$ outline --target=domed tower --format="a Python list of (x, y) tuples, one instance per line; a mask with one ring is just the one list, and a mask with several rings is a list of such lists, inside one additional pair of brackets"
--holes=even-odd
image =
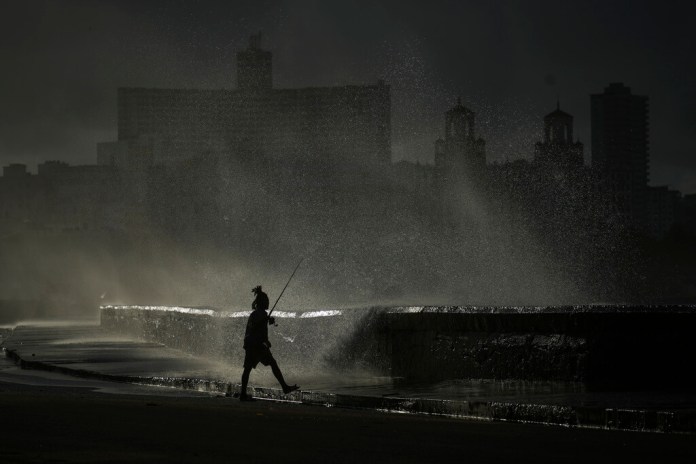
[(559, 109), (560, 105), (557, 101), (557, 109), (548, 114), (544, 118), (544, 141), (536, 143), (534, 161), (539, 165), (546, 168), (568, 170), (580, 169), (583, 165), (583, 144), (579, 142), (573, 142), (573, 116)]
[(463, 141), (474, 137), (475, 113), (461, 104), (461, 98), (458, 97), (456, 105), (446, 112), (446, 119), (445, 136), (446, 140), (454, 140)]
[(485, 141), (480, 138), (476, 138), (475, 129), (475, 113), (461, 104), (461, 98), (457, 98), (457, 104), (445, 113), (445, 140), (439, 139), (436, 143), (435, 166), (449, 173), (463, 174), (475, 176), (484, 172), (486, 166)]

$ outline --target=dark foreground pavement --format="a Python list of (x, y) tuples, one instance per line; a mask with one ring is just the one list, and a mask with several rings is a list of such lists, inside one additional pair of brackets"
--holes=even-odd
[(325, 408), (261, 401), (247, 403), (216, 396), (183, 397), (103, 394), (89, 388), (34, 386), (0, 382), (0, 416), (2, 420), (0, 462), (276, 462), (283, 463), (424, 462), (521, 463), (563, 462), (696, 463), (696, 437), (692, 435), (630, 432), (556, 427), (528, 424), (486, 422), (402, 414), (388, 414), (372, 411)]
[[(394, 379), (366, 374), (351, 376), (345, 372), (327, 371), (318, 376), (312, 369), (291, 373), (303, 385), (301, 391), (288, 395), (282, 393), (269, 369), (258, 369), (253, 373), (251, 389), (254, 395), (282, 401), (291, 400), (310, 406), (320, 406), (427, 414), (488, 420), (628, 430), (696, 433), (696, 393), (693, 389), (626, 392), (591, 392), (572, 384), (537, 385), (524, 382), (505, 381), (488, 384), (474, 380), (443, 383), (438, 386), (395, 385)], [(151, 343), (112, 334), (93, 324), (65, 324), (56, 325), (24, 325), (0, 334), (8, 365), (21, 366), (23, 372), (42, 372), (120, 384), (124, 383), (175, 387), (189, 391), (204, 391), (218, 393), (238, 390), (242, 367), (190, 355), (158, 343)], [(6, 372), (0, 369), (0, 382)]]

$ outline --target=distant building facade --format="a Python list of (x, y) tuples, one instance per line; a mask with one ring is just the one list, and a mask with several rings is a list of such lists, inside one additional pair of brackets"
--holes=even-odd
[(24, 164), (14, 163), (7, 166), (3, 167), (3, 177), (8, 178), (24, 178), (29, 175), (27, 171), (27, 166)]
[(639, 227), (646, 227), (647, 215), (649, 162), (648, 155), (649, 134), (648, 115), (648, 96), (633, 95), (630, 88), (620, 83), (612, 83), (600, 94), (591, 95), (592, 164), (602, 178), (602, 182), (613, 198), (619, 213)]
[(259, 48), (260, 36), (252, 36), (249, 48), (239, 53), (237, 66), (238, 86), (237, 90), (210, 90), (119, 88), (118, 93), (118, 141), (99, 145), (99, 162), (129, 169), (141, 169), (149, 166), (169, 164), (206, 154), (229, 155), (241, 158), (262, 158), (272, 162), (294, 162), (333, 167), (348, 167), (368, 171), (384, 172), (391, 165), (391, 118), (390, 87), (381, 81), (374, 85), (292, 89), (273, 89), (272, 84), (272, 54)]
[(647, 191), (646, 231), (651, 237), (659, 239), (664, 237), (670, 230), (677, 221), (681, 200), (681, 192), (670, 189), (666, 186), (658, 186), (656, 187), (649, 187)]
[(61, 231), (65, 230), (111, 228), (126, 228), (125, 217), (136, 209), (130, 200), (130, 189), (126, 188), (121, 177), (117, 171), (110, 167), (93, 165), (71, 166), (63, 161), (47, 161), (37, 165), (37, 175), (28, 174), (24, 165), (11, 165), (2, 170), (4, 174), (0, 181), (0, 227), (5, 227), (11, 230), (18, 228), (35, 228), (43, 230)]

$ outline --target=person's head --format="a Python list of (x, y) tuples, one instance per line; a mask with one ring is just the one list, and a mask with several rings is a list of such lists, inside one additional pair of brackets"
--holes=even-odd
[(254, 293), (256, 295), (262, 291), (262, 287), (260, 284), (252, 289), (252, 293)]

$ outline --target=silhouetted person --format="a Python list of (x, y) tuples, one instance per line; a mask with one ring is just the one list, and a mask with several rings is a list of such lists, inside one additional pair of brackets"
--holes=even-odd
[(263, 292), (261, 286), (257, 286), (251, 291), (255, 294), (255, 298), (252, 304), (252, 312), (248, 319), (245, 333), (244, 344), (245, 353), (244, 367), (240, 397), (241, 401), (250, 401), (252, 398), (247, 393), (247, 386), (251, 370), (260, 363), (267, 366), (270, 365), (273, 373), (279, 382), (285, 394), (289, 393), (298, 389), (297, 385), (288, 385), (285, 381), (278, 365), (269, 349), (271, 345), (268, 339), (268, 325), (275, 323), (274, 317), (269, 317), (266, 311), (269, 306), (269, 300), (267, 294)]

